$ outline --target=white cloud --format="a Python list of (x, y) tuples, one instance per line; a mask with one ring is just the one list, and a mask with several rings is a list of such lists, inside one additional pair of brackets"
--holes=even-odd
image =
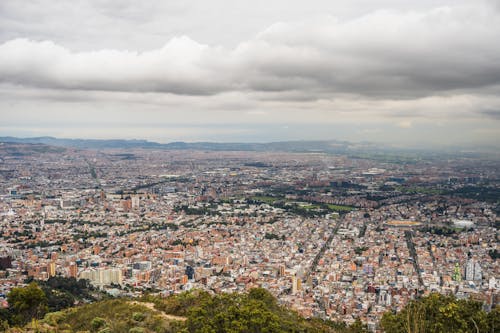
[(93, 1), (57, 2), (43, 0), (22, 2), (7, 0), (0, 2), (0, 120), (2, 133), (29, 133), (50, 135), (110, 137), (144, 137), (161, 141), (189, 139), (265, 140), (334, 138), (405, 141), (403, 136), (408, 135), (407, 140), (441, 141), (446, 132), (446, 140), (493, 141), (500, 142), (498, 127), (500, 101), (500, 13), (491, 1), (474, 1), (423, 0), (416, 3), (397, 0), (344, 2), (313, 0), (302, 5), (283, 0), (268, 2), (227, 2), (220, 0), (205, 2), (185, 1), (179, 2)]
[(232, 91), (286, 92), (279, 97), (285, 100), (290, 92), (299, 91), (308, 99), (318, 99), (324, 96), (343, 93), (393, 99), (419, 97), (450, 92), (500, 85), (500, 13), (481, 6), (439, 8), (421, 12), (377, 11), (353, 20), (343, 21), (330, 17), (317, 21), (274, 24), (254, 38), (241, 43), (233, 49), (201, 44), (185, 36), (172, 38), (162, 48), (143, 52), (108, 50), (85, 52), (73, 52), (53, 42), (22, 39), (11, 40), (0, 45), (0, 81), (44, 88), (115, 91), (163, 92), (176, 94), (203, 95)]
[(157, 91), (184, 94), (182, 93), (204, 94), (219, 89), (217, 79), (209, 68), (201, 66), (207, 47), (193, 41), (186, 37), (179, 37), (171, 40), (161, 49), (141, 53), (124, 51), (106, 50), (91, 52), (73, 53), (64, 48), (49, 41), (37, 42), (24, 39), (18, 39), (7, 42), (0, 46), (0, 73), (2, 81), (45, 88), (115, 91)]

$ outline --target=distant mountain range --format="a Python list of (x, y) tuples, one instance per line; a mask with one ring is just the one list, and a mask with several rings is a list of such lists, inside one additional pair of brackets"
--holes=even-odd
[(143, 148), (173, 150), (197, 150), (220, 151), (275, 151), (298, 152), (312, 152), (343, 153), (352, 149), (357, 150), (361, 148), (373, 147), (373, 144), (353, 144), (348, 142), (336, 141), (293, 141), (262, 143), (230, 143), (196, 142), (192, 143), (182, 142), (174, 142), (165, 144), (143, 140), (124, 140), (116, 139), (110, 140), (88, 139), (65, 139), (50, 137), (16, 138), (18, 137), (0, 137), (0, 142), (31, 144), (43, 144), (52, 146), (77, 148), (84, 149), (118, 149)]
[(343, 154), (364, 157), (378, 155), (397, 154), (427, 156), (443, 158), (443, 153), (454, 155), (468, 156), (472, 157), (487, 154), (491, 157), (500, 158), (499, 150), (494, 147), (484, 147), (480, 148), (474, 147), (467, 148), (461, 147), (434, 147), (430, 149), (416, 149), (386, 146), (367, 142), (354, 143), (345, 141), (330, 140), (318, 141), (288, 141), (264, 143), (249, 143), (183, 142), (159, 143), (145, 140), (105, 139), (71, 139), (57, 138), (46, 136), (42, 137), (22, 138), (7, 136), (0, 138), (0, 143), (34, 144), (68, 148), (87, 149), (132, 149), (136, 148), (149, 149), (176, 150), (232, 151), (282, 152), (315, 153)]
[(53, 146), (79, 148), (83, 149), (126, 148), (152, 148), (161, 147), (161, 144), (144, 140), (127, 140), (115, 139), (111, 140), (89, 139), (65, 139), (46, 136), (42, 137), (21, 138), (8, 136), (6, 137), (0, 137), (0, 142), (11, 143), (38, 144), (43, 144)]

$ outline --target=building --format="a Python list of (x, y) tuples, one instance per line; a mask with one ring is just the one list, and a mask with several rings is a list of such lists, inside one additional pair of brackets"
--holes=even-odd
[(139, 196), (133, 196), (131, 199), (131, 208), (134, 210), (138, 210), (140, 207), (140, 200)]
[(302, 281), (301, 279), (296, 277), (297, 276), (293, 276), (292, 279), (292, 294), (294, 295), (298, 293), (298, 292), (302, 290)]
[(81, 279), (88, 279), (92, 284), (100, 286), (106, 285), (110, 285), (111, 283), (118, 284), (122, 284), (123, 280), (122, 271), (117, 268), (112, 268), (108, 269), (104, 268), (99, 268), (97, 269), (92, 269), (83, 271), (79, 274)]
[(482, 280), (482, 271), (481, 267), (479, 263), (473, 259), (469, 259), (467, 262), (465, 272), (465, 280), (470, 281), (477, 281)]
[(75, 263), (71, 263), (69, 266), (68, 271), (68, 276), (71, 277), (76, 278), (78, 274), (78, 268), (76, 264)]
[(50, 262), (47, 266), (47, 272), (49, 276), (50, 277), (54, 277), (56, 274), (56, 263), (54, 262)]

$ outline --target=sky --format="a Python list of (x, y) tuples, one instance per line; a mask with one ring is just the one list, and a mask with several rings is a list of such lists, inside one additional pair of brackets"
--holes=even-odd
[(160, 0), (1, 0), (0, 5), (0, 136), (36, 137), (146, 139), (159, 142), (185, 141), (256, 142), (299, 140), (330, 140), (367, 141), (396, 146), (427, 147), (458, 145), (500, 147), (500, 0), (422, 0), (418, 1), (396, 0), (312, 0), (304, 1), (282, 0)]

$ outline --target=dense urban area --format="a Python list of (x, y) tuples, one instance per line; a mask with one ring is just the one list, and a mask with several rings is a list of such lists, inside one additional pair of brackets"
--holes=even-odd
[(305, 318), (314, 317), (352, 324), (359, 318), (372, 331), (377, 330), (383, 313), (402, 310), (409, 301), (434, 293), (481, 301), (486, 312), (500, 303), (499, 227), (500, 167), (498, 157), (471, 153), (400, 153), (396, 154), (253, 151), (168, 150), (152, 148), (114, 149), (81, 149), (38, 144), (2, 143), (0, 149), (0, 297), (1, 307), (8, 308), (7, 296), (13, 288), (59, 276), (86, 279), (95, 287), (112, 296), (138, 297), (147, 292), (161, 297), (198, 289), (214, 294), (246, 291), (258, 287), (268, 290), (281, 304), (293, 309)]

